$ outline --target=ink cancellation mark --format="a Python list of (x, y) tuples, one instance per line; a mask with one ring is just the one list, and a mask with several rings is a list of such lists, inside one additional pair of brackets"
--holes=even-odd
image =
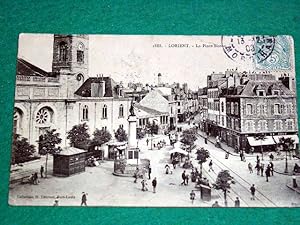
[(265, 70), (287, 70), (291, 69), (291, 52), (292, 46), (291, 42), (292, 37), (284, 35), (280, 35), (275, 37), (275, 45), (273, 50), (270, 56), (265, 60), (260, 62), (256, 61), (255, 63), (256, 69)]
[(269, 36), (263, 35), (265, 36), (221, 36), (221, 45), (222, 43), (224, 53), (232, 60), (238, 62), (248, 62), (252, 63), (254, 62), (258, 63), (262, 62), (268, 58), (271, 54), (274, 48), (275, 43), (275, 39), (273, 36)]

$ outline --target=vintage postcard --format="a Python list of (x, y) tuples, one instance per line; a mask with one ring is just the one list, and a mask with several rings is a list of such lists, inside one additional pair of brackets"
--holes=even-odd
[(240, 36), (186, 36), (96, 35), (25, 34), (20, 34), (16, 71), (16, 82), (11, 155), (9, 204), (14, 205), (47, 206), (111, 206), (156, 207), (300, 207), (300, 167), (295, 73), (294, 45), (292, 37), (283, 35), (277, 36), (262, 35)]

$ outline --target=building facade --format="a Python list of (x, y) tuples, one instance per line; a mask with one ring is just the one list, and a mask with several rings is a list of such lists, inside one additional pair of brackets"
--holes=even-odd
[(54, 35), (53, 44), (53, 51), (52, 72), (47, 72), (22, 59), (18, 59), (15, 97), (14, 120), (14, 132), (28, 139), (30, 143), (36, 146), (40, 135), (49, 129), (56, 129), (62, 139), (61, 147), (69, 145), (66, 136), (68, 131), (75, 125), (82, 123), (87, 123), (91, 135), (96, 128), (101, 129), (107, 129), (113, 136), (113, 132), (120, 126), (127, 130), (127, 121), (131, 98), (124, 97), (117, 83), (111, 77), (105, 77), (89, 78), (88, 62), (89, 42), (88, 35)]

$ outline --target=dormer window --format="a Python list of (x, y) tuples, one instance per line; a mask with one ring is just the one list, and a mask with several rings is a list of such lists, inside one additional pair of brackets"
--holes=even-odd
[(257, 93), (258, 96), (265, 96), (265, 91), (263, 90), (258, 90)]
[(278, 96), (279, 96), (280, 92), (279, 90), (274, 90), (272, 91), (273, 93), (271, 94)]

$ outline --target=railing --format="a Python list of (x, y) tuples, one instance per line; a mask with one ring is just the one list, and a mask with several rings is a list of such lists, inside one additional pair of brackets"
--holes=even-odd
[(59, 77), (43, 77), (33, 76), (17, 75), (17, 81), (34, 82), (41, 82), (46, 83), (44, 82), (51, 83), (59, 83), (60, 80)]

